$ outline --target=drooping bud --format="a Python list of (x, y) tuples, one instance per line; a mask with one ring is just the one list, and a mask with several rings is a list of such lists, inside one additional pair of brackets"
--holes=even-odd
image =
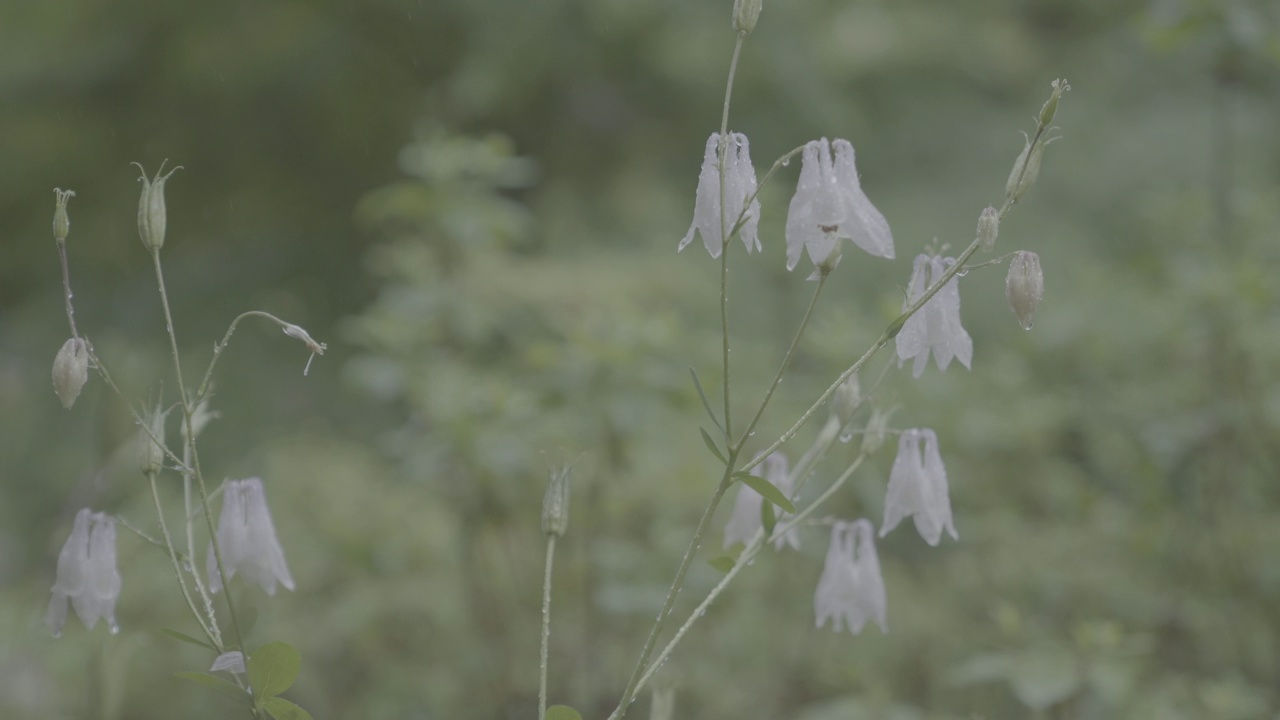
[(290, 323), (285, 323), (282, 327), (283, 333), (292, 338), (302, 341), (307, 347), (311, 354), (304, 368), (304, 377), (308, 374), (311, 363), (316, 355), (323, 355), (327, 348), (327, 344), (315, 341), (303, 327)]
[(164, 189), (166, 179), (183, 166), (176, 166), (167, 173), (162, 175), (164, 162), (153, 178), (148, 179), (142, 166), (134, 162), (143, 174), (139, 179), (143, 184), (138, 210), (138, 226), (141, 240), (146, 248), (154, 252), (158, 251), (163, 247), (167, 222)]
[(569, 516), (571, 465), (567, 464), (550, 468), (550, 480), (544, 498), (541, 522), (542, 531), (548, 536), (562, 537), (567, 530)]
[(1039, 259), (1036, 253), (1018, 250), (1010, 261), (1006, 284), (1006, 294), (1009, 305), (1024, 330), (1031, 330), (1036, 310), (1044, 295), (1044, 281)]
[(164, 449), (165, 437), (165, 418), (168, 411), (162, 411), (158, 405), (154, 411), (144, 418), (146, 428), (140, 428), (139, 435), (139, 459), (141, 472), (146, 476), (157, 475), (163, 469), (163, 465), (166, 454)]
[(994, 207), (988, 206), (980, 215), (976, 231), (980, 249), (985, 252), (990, 252), (993, 248), (998, 235), (999, 223), (999, 213)]
[(67, 203), (69, 199), (75, 196), (74, 191), (55, 188), (54, 191), (56, 195), (56, 204), (55, 215), (53, 221), (53, 233), (56, 241), (60, 243), (65, 242), (67, 236), (69, 232), (69, 220), (66, 208)]
[[(848, 378), (836, 391), (832, 399), (831, 410), (831, 415), (839, 421), (842, 428), (847, 428), (854, 414), (861, 403), (862, 399), (858, 377), (856, 373)], [(847, 442), (847, 436), (842, 431), (841, 440)]]
[(65, 408), (71, 408), (88, 378), (89, 361), (87, 344), (83, 339), (76, 337), (67, 340), (56, 355), (52, 370), (52, 381), (56, 393)]
[(762, 9), (762, 0), (735, 0), (733, 18), (733, 27), (736, 32), (743, 35), (749, 34), (754, 28)]

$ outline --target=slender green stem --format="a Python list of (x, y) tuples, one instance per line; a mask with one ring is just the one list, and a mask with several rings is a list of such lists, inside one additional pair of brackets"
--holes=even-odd
[(155, 473), (147, 472), (147, 476), (160, 525), (164, 539), (182, 594), (187, 603), (190, 610), (208, 639), (214, 645), (218, 652), (222, 653), (224, 649), (219, 638), (215, 636), (204, 620), (197, 608), (187, 586), (181, 565), (166, 522), (157, 486)]
[(287, 328), (290, 324), (267, 312), (254, 310), (242, 313), (233, 319), (222, 340), (215, 345), (213, 355), (202, 379), (196, 391), (194, 401), (196, 405), (204, 399), (209, 389), (215, 367), (223, 352), (228, 345), (238, 325), (243, 319), (255, 316), (264, 318), (273, 321), (282, 328)]
[(59, 238), (56, 242), (59, 252), (62, 276), (66, 314), (73, 337), (78, 339), (80, 337), (77, 328), (74, 317), (74, 309), (72, 299), (72, 292), (69, 277), (69, 264), (65, 241)]
[[(233, 631), (239, 649), (247, 655), (247, 650), (230, 591), (228, 577), (217, 538), (217, 534), (207, 490), (201, 470), (195, 437), (188, 433), (185, 439), (186, 447), (190, 452), (191, 462), (188, 466), (197, 482), (204, 516), (214, 552), (215, 561), (224, 592)], [(152, 250), (153, 264), (165, 317), (167, 333), (170, 341), (176, 378), (178, 382), (186, 427), (193, 428), (193, 409), (184, 382), (176, 336), (161, 263), (159, 250)]]
[[(221, 641), (221, 631), (217, 622), (217, 618), (211, 595), (201, 579), (199, 569), (195, 564), (195, 553), (194, 530), (191, 494), (193, 473), (185, 469), (182, 474), (183, 478), (184, 520), (188, 553), (192, 560), (192, 578), (203, 603), (212, 631)], [(184, 438), (186, 442), (184, 448), (184, 463), (188, 468), (191, 464), (191, 449), (194, 443), (194, 437), (185, 437), (190, 431), (190, 426), (185, 426)]]
[(148, 543), (155, 545), (163, 549), (168, 549), (166, 545), (161, 541), (154, 538), (134, 525), (130, 523), (127, 519), (120, 515), (115, 515), (114, 518), (116, 522), (123, 526)]
[(799, 326), (769, 387), (754, 416), (745, 429), (735, 446), (739, 451), (745, 445), (764, 413), (773, 395), (780, 383), (793, 358), (795, 352), (811, 318), (821, 292), (829, 275), (829, 268), (823, 267), (820, 271), (818, 282), (812, 297)]
[[(722, 113), (719, 138), (718, 159), (720, 206), (720, 235), (722, 239), (720, 277), (720, 310), (722, 329), (722, 354), (725, 444), (732, 442), (732, 424), (730, 390), (730, 346), (728, 316), (728, 254), (730, 243), (729, 223), (725, 213), (726, 173), (726, 155), (728, 151), (728, 121), (733, 85), (740, 54), (746, 35), (739, 32), (736, 40), (729, 70)], [(749, 205), (744, 205), (744, 212)]]
[[(923, 294), (894, 320), (856, 362), (840, 374), (837, 378), (801, 416), (792, 427), (788, 430), (776, 441), (756, 455), (742, 470), (747, 472), (761, 463), (770, 454), (792, 439), (800, 429), (849, 377), (860, 370), (866, 362), (900, 332), (906, 321), (917, 312), (954, 277), (965, 268), (966, 263), (980, 247), (980, 240), (975, 238), (966, 249), (946, 271), (940, 279), (927, 288)], [(1000, 212), (1002, 217), (1007, 211), (1007, 207)]]
[(667, 622), (676, 597), (683, 584), (684, 579), (709, 525), (712, 517), (724, 495), (732, 483), (730, 471), (736, 459), (736, 454), (731, 453), (724, 473), (695, 530), (694, 537), (687, 549), (662, 607), (651, 629), (618, 707), (609, 715), (609, 720), (620, 720), (625, 714), (639, 689), (639, 681), (660, 634)]
[(551, 590), (552, 585), (554, 556), (557, 538), (555, 534), (549, 534), (547, 540), (542, 603), (542, 623), (540, 657), (539, 700), (539, 720), (545, 720), (547, 704), (547, 679), (549, 659), (550, 619)]
[(727, 587), (743, 568), (749, 565), (763, 548), (774, 538), (783, 537), (789, 530), (802, 522), (841, 488), (866, 459), (867, 455), (862, 452), (832, 485), (810, 504), (786, 521), (777, 523), (772, 538), (765, 538), (763, 529), (757, 531), (740, 554), (733, 566), (692, 612), (666, 645), (655, 658), (637, 684), (637, 691), (642, 689), (659, 667), (663, 665), (679, 643), (696, 622), (705, 615), (708, 608)]

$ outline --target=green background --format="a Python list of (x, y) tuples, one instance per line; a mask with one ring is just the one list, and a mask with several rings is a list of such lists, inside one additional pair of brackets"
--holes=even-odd
[[(210, 478), (262, 476), (298, 589), (269, 598), (236, 580), (232, 590), (255, 621), (249, 646), (282, 639), (302, 652), (302, 678), (287, 695), (319, 718), (535, 718), (542, 548), (538, 522), (548, 463), (581, 455), (554, 595), (550, 698), (600, 718), (611, 710), (718, 471), (697, 434), (703, 416), (687, 368), (719, 387), (718, 268), (697, 243), (680, 255), (704, 141), (717, 128), (733, 37), (725, 0), (418, 0), (215, 2), (65, 0), (0, 4), (0, 702), (3, 718), (225, 718), (233, 708), (172, 672), (205, 669), (213, 658), (158, 632), (164, 626), (195, 634), (162, 552), (121, 530), (120, 636), (71, 622), (55, 642), (42, 623), (58, 552), (77, 508), (90, 505), (154, 529), (148, 494), (127, 448), (135, 431), (125, 405), (94, 377), (69, 413), (51, 392), (49, 368), (67, 333), (50, 224), (54, 187), (74, 189), (69, 245), (79, 324), (133, 398), (175, 397), (153, 276), (136, 233), (137, 163), (184, 165), (167, 186), (169, 232), (163, 255), (185, 364), (199, 370), (234, 315), (257, 308), (302, 325), (331, 348), (303, 378), (306, 350), (268, 325), (246, 323), (223, 359), (201, 460)], [(826, 548), (824, 529), (806, 529), (798, 555), (764, 553), (690, 635), (670, 665), (678, 718), (1275, 718), (1280, 711), (1280, 407), (1280, 10), (1249, 0), (768, 0), (741, 57), (730, 128), (748, 134), (761, 173), (782, 152), (823, 134), (855, 143), (864, 188), (892, 225), (899, 257), (892, 262), (847, 251), (756, 443), (774, 439), (895, 316), (914, 256), (932, 240), (963, 248), (982, 208), (1003, 198), (1004, 178), (1054, 78), (1071, 80), (1038, 183), (1002, 226), (997, 252), (1039, 252), (1048, 288), (1033, 331), (1023, 332), (1005, 306), (1001, 268), (976, 269), (962, 280), (963, 320), (975, 343), (973, 371), (889, 372), (875, 402), (901, 405), (894, 426), (935, 428), (947, 463), (960, 542), (929, 548), (907, 527), (879, 543), (889, 600), (889, 635), (814, 630), (811, 599)], [(730, 251), (735, 418), (740, 426), (777, 364), (813, 287), (784, 269), (782, 231), (795, 163), (763, 191), (762, 255)], [(892, 444), (833, 501), (829, 514), (880, 519)], [(723, 509), (676, 608), (680, 618), (713, 583)], [(855, 455), (841, 445), (818, 470), (819, 487)], [(172, 472), (161, 490), (176, 511), (180, 484)], [(815, 422), (788, 449), (794, 458), (813, 437)]]

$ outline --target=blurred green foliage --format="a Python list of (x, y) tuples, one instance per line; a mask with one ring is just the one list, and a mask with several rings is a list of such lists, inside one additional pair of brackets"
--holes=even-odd
[[(49, 365), (67, 335), (50, 229), (53, 187), (74, 188), (69, 243), (80, 325), (137, 398), (171, 391), (161, 313), (135, 226), (136, 161), (185, 165), (170, 181), (166, 261), (184, 355), (200, 367), (233, 315), (256, 307), (302, 325), (332, 348), (303, 378), (304, 350), (269, 326), (245, 326), (224, 358), (203, 460), (210, 476), (263, 476), (299, 592), (270, 598), (237, 583), (252, 646), (283, 639), (302, 651), (302, 675), (287, 695), (319, 718), (535, 717), (542, 545), (538, 524), (547, 465), (581, 454), (553, 600), (551, 698), (599, 718), (611, 709), (714, 479), (688, 366), (718, 388), (717, 266), (698, 251), (673, 252), (690, 218), (701, 145), (717, 124), (731, 43), (729, 2), (393, 0), (189, 4), (73, 1), (0, 5), (0, 413), (0, 717), (233, 717), (235, 708), (172, 676), (206, 669), (213, 658), (160, 632), (194, 632), (161, 553), (121, 532), (121, 636), (71, 629), (54, 642), (41, 623), (57, 552), (76, 509), (87, 504), (153, 527), (142, 485), (123, 446), (134, 432), (124, 407), (94, 378), (69, 413), (49, 388)], [(801, 0), (767, 3), (742, 58), (731, 126), (751, 137), (757, 167), (813, 136), (847, 137), (857, 146), (864, 187), (895, 229), (899, 259), (845, 258), (759, 436), (763, 447), (869, 344), (899, 306), (912, 255), (931, 240), (967, 244), (980, 208), (998, 200), (1021, 136), (1055, 76), (1072, 81), (1039, 181), (1001, 229), (998, 251), (1035, 250), (1046, 270), (1047, 296), (1030, 334), (1005, 309), (999, 269), (976, 269), (963, 280), (964, 318), (976, 346), (973, 372), (889, 373), (878, 400), (903, 404), (895, 424), (936, 428), (948, 466), (960, 542), (932, 549), (901, 529), (879, 545), (890, 602), (890, 634), (836, 635), (812, 629), (812, 599), (826, 534), (809, 529), (800, 556), (765, 554), (694, 630), (671, 662), (677, 717), (864, 718), (1268, 718), (1280, 713), (1280, 316), (1280, 141), (1280, 17), (1262, 0)], [(762, 193), (764, 256), (731, 258), (735, 407), (754, 404), (779, 359), (811, 288), (783, 269), (782, 224), (794, 167)], [(891, 446), (832, 505), (833, 514), (879, 518)], [(685, 613), (719, 576), (700, 561), (676, 609)], [(854, 450), (842, 448), (818, 472), (829, 480)], [(176, 512), (177, 481), (163, 489)]]

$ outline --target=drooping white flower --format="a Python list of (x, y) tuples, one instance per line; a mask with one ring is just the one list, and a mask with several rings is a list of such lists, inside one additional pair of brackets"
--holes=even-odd
[[(971, 367), (973, 347), (972, 340), (961, 324), (958, 279), (954, 277), (904, 324), (896, 339), (896, 348), (900, 367), (907, 359), (914, 359), (913, 376), (918, 378), (922, 375), (931, 350), (939, 370), (945, 370), (954, 357), (967, 368)], [(915, 260), (908, 295), (903, 304), (904, 311), (922, 297), (927, 289), (940, 279), (955, 259), (921, 254)]]
[(120, 593), (122, 581), (116, 564), (116, 531), (113, 517), (100, 513), (93, 513), (87, 507), (77, 513), (71, 534), (59, 553), (56, 578), (45, 622), (55, 637), (60, 635), (66, 619), (68, 600), (86, 627), (91, 630), (100, 618), (104, 618), (112, 635), (120, 631), (115, 616), (115, 606)]
[(912, 429), (903, 431), (900, 437), (898, 454), (892, 467), (886, 496), (884, 519), (880, 533), (882, 537), (892, 530), (908, 515), (912, 516), (917, 530), (922, 538), (931, 546), (937, 546), (944, 529), (957, 541), (958, 535), (953, 523), (946, 472), (939, 452), (937, 436), (932, 429)]
[[(756, 175), (750, 158), (748, 138), (740, 133), (729, 133), (725, 154), (724, 210), (723, 219), (726, 231), (731, 231), (746, 206), (743, 223), (739, 234), (749, 253), (761, 249), (758, 233), (760, 206), (758, 199), (754, 197), (757, 190)], [(695, 231), (702, 236), (705, 247), (713, 258), (718, 258), (723, 250), (724, 240), (721, 230), (721, 184), (718, 163), (720, 133), (712, 133), (707, 141), (696, 193), (694, 217), (690, 228), (678, 246), (678, 251), (683, 250), (693, 239)], [(752, 197), (750, 205), (745, 205), (747, 197)]]
[[(217, 539), (228, 581), (240, 572), (248, 581), (258, 584), (270, 595), (274, 595), (277, 582), (292, 591), (295, 587), (274, 527), (260, 477), (227, 481), (224, 491), (223, 502), (217, 534)], [(209, 544), (206, 562), (210, 588), (215, 593), (222, 589), (213, 543)]]
[(859, 634), (868, 620), (876, 622), (882, 632), (887, 632), (887, 598), (874, 541), (874, 529), (872, 523), (864, 518), (854, 521), (838, 521), (833, 525), (831, 539), (822, 574), (817, 587), (814, 602), (817, 628), (823, 627), (827, 619), (831, 618), (835, 632), (841, 632), (846, 624), (852, 634)]
[[(763, 527), (762, 514), (763, 497), (747, 485), (741, 484), (730, 518), (725, 527), (724, 548), (728, 548), (739, 542), (746, 543)], [(793, 478), (790, 477), (788, 460), (782, 452), (775, 452), (766, 458), (762, 476), (789, 498), (794, 490)], [(776, 549), (781, 550), (785, 544), (796, 550), (800, 547), (798, 528), (793, 527), (774, 541)], [(791, 514), (775, 508), (776, 522), (780, 524), (790, 518)]]
[(838, 246), (840, 239), (848, 239), (871, 255), (892, 259), (895, 253), (891, 231), (886, 220), (862, 191), (856, 169), (854, 149), (848, 141), (839, 139), (831, 142), (824, 138), (806, 144), (802, 154), (802, 166), (796, 192), (790, 203), (786, 226), (788, 270), (793, 270), (799, 261), (802, 251), (806, 250), (815, 266), (834, 267), (840, 257)]

